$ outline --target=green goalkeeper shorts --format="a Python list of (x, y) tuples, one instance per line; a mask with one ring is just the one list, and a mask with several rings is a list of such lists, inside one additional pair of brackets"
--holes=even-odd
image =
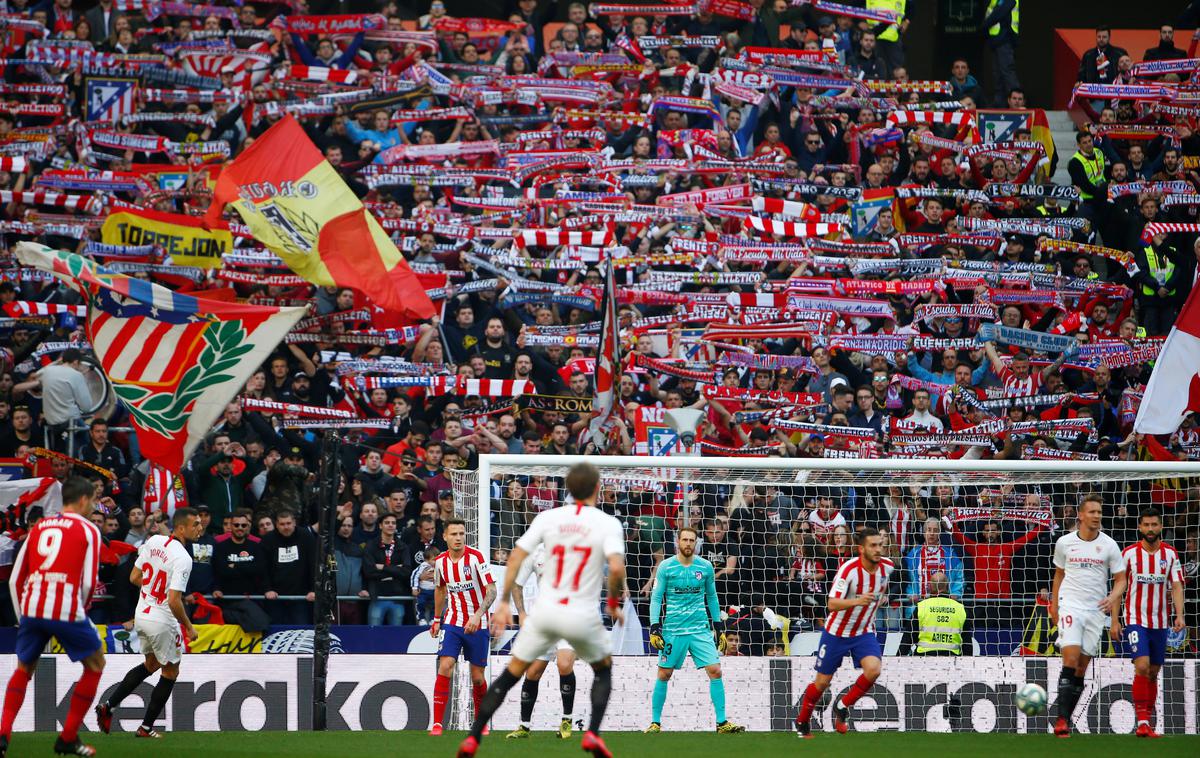
[(664, 638), (665, 644), (659, 655), (658, 664), (659, 668), (676, 669), (682, 669), (689, 652), (696, 667), (702, 668), (719, 662), (719, 655), (711, 633), (706, 632), (702, 634), (666, 636)]

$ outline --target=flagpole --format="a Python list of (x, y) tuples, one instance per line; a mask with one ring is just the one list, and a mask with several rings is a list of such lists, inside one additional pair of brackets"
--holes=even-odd
[(334, 622), (337, 601), (336, 580), (337, 570), (333, 539), (337, 529), (337, 478), (340, 437), (332, 430), (324, 437), (319, 471), (318, 512), (318, 570), (314, 614), (314, 644), (312, 678), (312, 727), (314, 731), (325, 731), (327, 727), (327, 711), (326, 688), (331, 637), (330, 626)]

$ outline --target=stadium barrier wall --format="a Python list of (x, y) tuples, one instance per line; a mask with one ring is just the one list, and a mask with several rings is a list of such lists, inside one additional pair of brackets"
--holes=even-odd
[[(860, 731), (964, 731), (1021, 733), (1050, 731), (1049, 716), (1028, 718), (1016, 710), (1012, 698), (1020, 684), (1033, 681), (1053, 693), (1060, 665), (1058, 659), (1003, 657), (915, 659), (886, 657), (880, 681), (855, 708), (851, 728)], [(184, 658), (179, 680), (163, 716), (168, 731), (213, 731), (310, 730), (312, 657), (285, 653), (266, 658), (216, 654)], [(430, 721), (435, 663), (432, 655), (346, 655), (330, 656), (328, 694), (331, 730), (427, 729)], [(813, 671), (809, 658), (725, 658), (722, 662), (731, 718), (755, 731), (789, 731), (799, 698)], [(1128, 660), (1096, 660), (1077, 713), (1078, 730), (1085, 733), (1130, 733), (1134, 726), (1130, 687), (1132, 668)], [(19, 731), (56, 731), (69, 708), (69, 691), (80, 670), (63, 656), (44, 656), (15, 727)], [(613, 731), (641, 730), (646, 726), (655, 670), (652, 657), (616, 657), (612, 698), (604, 728)], [(1180, 683), (1161, 691), (1156, 720), (1165, 733), (1196, 734), (1200, 711), (1196, 690), (1200, 660), (1168, 659), (1162, 681)], [(714, 727), (705, 672), (688, 668), (674, 675), (663, 717), (664, 730), (704, 731)], [(559, 709), (556, 667), (550, 666), (534, 716), (535, 730), (556, 729)], [(144, 682), (115, 714), (114, 730), (136, 729), (153, 686)], [(135, 655), (110, 655), (99, 692), (103, 698), (142, 657)], [(591, 669), (579, 662), (575, 718), (586, 720)], [(492, 723), (499, 731), (516, 727), (519, 697), (513, 692)], [(841, 696), (858, 674), (845, 666), (835, 675), (830, 694)], [(961, 701), (963, 717), (954, 724), (947, 722), (942, 705), (953, 694)], [(7, 679), (15, 665), (15, 655), (0, 656), (0, 675)], [(506, 663), (506, 656), (493, 656), (490, 668), (494, 672)], [(828, 709), (823, 709), (823, 729), (830, 729)]]

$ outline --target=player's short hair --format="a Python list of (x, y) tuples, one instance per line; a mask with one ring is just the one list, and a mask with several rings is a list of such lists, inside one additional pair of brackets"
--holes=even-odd
[(172, 527), (176, 528), (187, 523), (192, 516), (199, 518), (199, 511), (190, 507), (184, 507), (175, 510), (172, 520)]
[(288, 508), (282, 508), (277, 510), (274, 516), (274, 520), (278, 521), (285, 518), (291, 518), (295, 521), (296, 516), (295, 512)]
[(694, 537), (698, 539), (699, 535), (697, 530), (693, 527), (689, 526), (682, 526), (677, 531), (677, 540), (683, 533), (688, 532), (692, 533)]
[(1139, 512), (1139, 521), (1149, 518), (1156, 518), (1161, 520), (1162, 516), (1162, 511), (1157, 507), (1153, 505), (1148, 505)]
[(457, 518), (451, 518), (446, 520), (443, 527), (443, 532), (448, 531), (452, 526), (459, 525), (463, 526), (465, 531), (466, 527), (466, 523), (463, 519), (455, 517)]
[(95, 488), (91, 481), (81, 476), (72, 475), (68, 477), (62, 486), (62, 500), (64, 504), (72, 504), (77, 502), (83, 498), (92, 496), (95, 492)]
[(863, 527), (856, 532), (854, 536), (855, 543), (860, 546), (865, 545), (868, 538), (875, 536), (881, 536), (879, 530), (874, 527)]
[(1093, 492), (1087, 492), (1080, 499), (1080, 511), (1084, 505), (1089, 502), (1096, 502), (1103, 510), (1104, 500), (1100, 494)]
[(585, 500), (596, 495), (600, 479), (600, 472), (593, 464), (582, 462), (571, 467), (567, 474), (565, 482), (567, 489), (571, 496), (577, 500)]

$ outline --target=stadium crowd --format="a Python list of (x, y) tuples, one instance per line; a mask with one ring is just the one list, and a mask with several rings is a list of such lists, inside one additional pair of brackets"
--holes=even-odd
[[(1200, 110), (1155, 99), (1116, 100), (1081, 92), (1080, 104), (1091, 117), (1073, 145), (1053, 145), (1012, 64), (1019, 31), (1012, 0), (992, 2), (983, 25), (997, 74), (986, 88), (960, 59), (937, 81), (910, 80), (904, 53), (906, 25), (778, 0), (705, 3), (640, 13), (619, 5), (516, 0), (502, 18), (452, 19), (441, 2), (140, 3), (9, 0), (2, 22), (6, 60), (0, 126), (3, 246), (33, 238), (193, 294), (222, 291), (265, 304), (314, 303), (314, 316), (246, 383), (244, 399), (350, 409), (387, 426), (344, 430), (336, 542), (339, 596), (343, 623), (427, 623), (432, 612), (432, 556), (442, 548), (440, 522), (457, 511), (451, 474), (490, 452), (647, 454), (647, 408), (700, 408), (703, 455), (1090, 460), (1196, 457), (1200, 435), (1192, 419), (1167, 440), (1139, 439), (1131, 425), (1157, 350), (1192, 288), (1197, 269), (1200, 139), (1190, 128)], [(1049, 545), (1070, 524), (1078, 492), (1062, 488), (869, 488), (836, 482), (824, 488), (695, 486), (686, 496), (727, 605), (776, 608), (806, 624), (818, 619), (825, 589), (858, 524), (885, 526), (905, 591), (880, 617), (881, 629), (900, 628), (934, 573), (947, 573), (953, 596), (1026, 605), (1050, 584)], [(96, 192), (108, 206), (202, 215), (222, 159), (236, 157), (286, 114), (295, 115), (329, 163), (379, 218), (436, 301), (442, 317), (405, 326), (382, 321), (358, 291), (287, 282), (286, 270), (252, 260), (253, 240), (228, 253), (225, 270), (185, 267), (155, 248), (135, 258), (101, 236), (103, 217), (82, 202), (46, 212), (44, 191)], [(252, 629), (311, 620), (321, 430), (288, 428), (284, 412), (233, 402), (181, 475), (188, 501), (205, 515), (207, 536), (192, 546), (198, 612)], [(0, 378), (0, 457), (64, 478), (73, 462), (30, 452), (41, 447), (72, 453), (106, 493), (104, 581), (113, 599), (94, 610), (97, 620), (124, 622), (134, 606), (127, 555), (168, 520), (142, 500), (149, 471), (119, 407), (110, 418), (84, 418), (82, 319), (71, 312), (40, 317), (35, 304), (79, 305), (72, 291), (4, 260), (0, 341), (12, 352)], [(624, 348), (616, 434), (602, 451), (588, 435), (605, 272), (599, 249), (613, 257)], [(675, 493), (614, 489), (605, 495), (629, 525), (631, 589), (644, 614), (654, 562), (669, 552)], [(1138, 57), (1102, 27), (1079, 68), (1079, 83), (1180, 86), (1190, 72), (1140, 73), (1136, 64), (1194, 56), (1174, 47), (1175, 29), (1162, 26), (1162, 43)], [(556, 481), (534, 476), (492, 481), (495, 561), (535, 513), (562, 502)], [(1171, 480), (1154, 491), (1169, 504), (1169, 538), (1186, 557), (1193, 610), (1199, 566), (1196, 486)], [(128, 107), (112, 124), (97, 124), (88, 79), (108, 72), (138, 79)], [(401, 373), (530, 383), (514, 401), (499, 384), (479, 382), (457, 395), (374, 380)], [(1128, 542), (1135, 508), (1152, 494), (1108, 485), (1115, 528)], [(1025, 115), (999, 139), (980, 136), (986, 107)], [(961, 510), (982, 505), (1007, 518), (960, 520)], [(73, 166), (102, 170), (73, 185), (61, 178)], [(134, 190), (117, 177), (174, 175)], [(1050, 178), (1065, 161), (1072, 186), (1055, 187)], [(994, 617), (1020, 626), (1028, 612), (1006, 609)], [(905, 4), (866, 2), (870, 13)]]

